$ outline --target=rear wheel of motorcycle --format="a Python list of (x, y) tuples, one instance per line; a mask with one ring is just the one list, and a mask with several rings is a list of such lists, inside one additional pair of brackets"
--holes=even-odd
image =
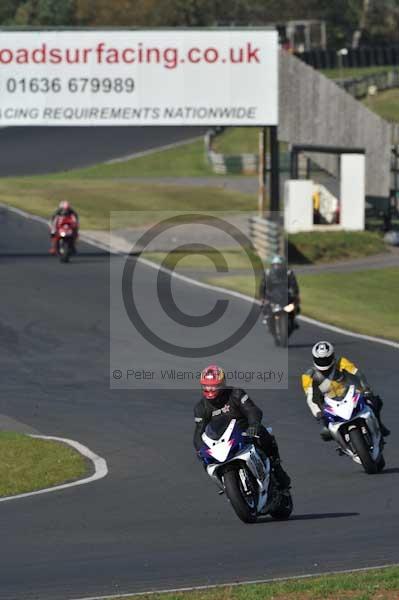
[(291, 495), (289, 492), (284, 492), (286, 493), (280, 495), (280, 501), (278, 506), (274, 511), (270, 511), (270, 515), (275, 519), (280, 520), (288, 519), (292, 512), (293, 508), (293, 503)]
[(238, 517), (245, 523), (251, 523), (255, 522), (257, 517), (256, 505), (256, 501), (251, 495), (251, 501), (246, 495), (241, 482), (238, 469), (232, 469), (224, 472), (224, 484), (226, 493)]
[(371, 457), (370, 452), (363, 435), (360, 429), (356, 428), (349, 431), (350, 440), (353, 448), (360, 459), (364, 469), (366, 473), (370, 474), (374, 474), (378, 472), (378, 466)]

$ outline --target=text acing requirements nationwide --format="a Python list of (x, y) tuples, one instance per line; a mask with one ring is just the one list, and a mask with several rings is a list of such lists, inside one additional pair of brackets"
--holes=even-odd
[(91, 121), (124, 121), (132, 123), (150, 120), (169, 119), (173, 121), (178, 120), (192, 118), (205, 121), (221, 118), (256, 120), (256, 107), (233, 106), (227, 107), (166, 107), (162, 109), (158, 107), (143, 107), (139, 108), (123, 107), (103, 107), (79, 108), (65, 106), (67, 107), (54, 107), (19, 109), (12, 107), (0, 109), (0, 120), (24, 120), (28, 119), (32, 121), (73, 121), (77, 123), (83, 121), (87, 123)]

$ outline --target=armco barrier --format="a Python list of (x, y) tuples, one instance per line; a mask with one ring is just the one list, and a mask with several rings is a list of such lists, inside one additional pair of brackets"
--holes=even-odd
[(214, 172), (218, 174), (238, 173), (251, 174), (255, 174), (258, 172), (259, 164), (259, 156), (255, 154), (226, 155), (213, 151), (213, 139), (220, 133), (211, 128), (205, 135), (204, 141), (206, 157)]
[(282, 225), (278, 222), (266, 218), (258, 217), (251, 217), (249, 221), (250, 236), (252, 244), (262, 260), (267, 261), (271, 259), (274, 255), (283, 253), (283, 239), (284, 241)]
[[(259, 154), (246, 153), (235, 155), (228, 155), (213, 151), (213, 141), (215, 137), (221, 133), (211, 129), (204, 136), (205, 151), (206, 159), (215, 173), (224, 175), (229, 174), (241, 174), (254, 175), (258, 173), (259, 169)], [(285, 172), (289, 172), (290, 168), (290, 156), (289, 152), (280, 153), (280, 171)], [(270, 156), (266, 155), (266, 169), (270, 171)]]
[(230, 155), (226, 155), (210, 151), (208, 154), (208, 159), (214, 172), (218, 174), (229, 174), (227, 173), (236, 174), (240, 173), (247, 174), (256, 174), (258, 171), (258, 166), (259, 160), (257, 155), (252, 154)]
[(357, 78), (337, 80), (335, 82), (348, 93), (357, 99), (361, 99), (368, 96), (372, 90), (375, 93), (399, 87), (399, 69), (394, 69), (386, 72), (380, 72)]

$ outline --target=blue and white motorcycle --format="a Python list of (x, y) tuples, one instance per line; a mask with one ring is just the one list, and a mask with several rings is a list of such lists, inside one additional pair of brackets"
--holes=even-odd
[(203, 444), (199, 454), (205, 465), (208, 474), (220, 489), (220, 494), (225, 492), (234, 510), (239, 518), (246, 523), (254, 523), (258, 517), (269, 514), (276, 519), (288, 519), (293, 509), (292, 496), (288, 490), (280, 490), (271, 467), (269, 458), (256, 447), (252, 439), (246, 436), (235, 419), (230, 420), (226, 418), (208, 425), (202, 435)]
[(338, 452), (342, 455), (347, 455), (355, 462), (362, 465), (367, 474), (374, 474), (382, 471), (385, 466), (385, 462), (383, 454), (384, 440), (381, 433), (378, 421), (372, 409), (366, 402), (362, 393), (353, 384), (346, 387), (344, 393), (338, 397), (329, 397), (327, 393), (324, 398), (323, 415), (328, 424), (329, 430), (333, 438), (338, 444)]

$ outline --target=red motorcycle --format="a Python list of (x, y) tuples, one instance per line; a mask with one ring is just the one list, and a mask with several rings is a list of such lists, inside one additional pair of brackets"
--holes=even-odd
[(55, 242), (57, 255), (59, 256), (61, 262), (68, 262), (71, 255), (76, 253), (75, 247), (75, 243), (78, 236), (78, 226), (76, 218), (72, 215), (70, 216), (63, 216), (58, 218), (56, 225), (56, 230), (55, 234), (56, 240)]

